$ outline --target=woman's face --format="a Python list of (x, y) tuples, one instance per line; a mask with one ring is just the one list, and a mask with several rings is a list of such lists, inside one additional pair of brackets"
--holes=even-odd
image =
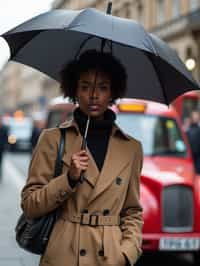
[[(104, 74), (104, 73), (93, 70), (89, 71), (81, 74), (78, 83), (77, 93), (77, 97), (80, 109), (86, 114), (94, 118), (98, 119), (102, 119), (104, 113), (108, 107), (109, 104), (111, 100), (111, 81), (108, 75)], [(94, 86), (95, 81), (96, 79), (96, 85), (94, 89)]]

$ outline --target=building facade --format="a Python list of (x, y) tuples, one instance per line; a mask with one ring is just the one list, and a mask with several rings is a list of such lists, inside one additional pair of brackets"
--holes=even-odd
[(45, 113), (48, 103), (51, 99), (57, 96), (60, 92), (59, 88), (59, 84), (38, 71), (31, 68), (27, 66), (13, 62), (8, 62), (0, 73), (0, 114), (5, 112), (12, 113), (19, 109), (23, 110), (27, 115), (30, 115), (37, 112), (41, 112)]
[[(136, 20), (143, 25), (146, 30), (155, 34), (167, 42), (173, 48), (174, 48), (180, 57), (187, 65), (187, 66), (192, 72), (196, 79), (200, 80), (200, 67), (199, 63), (200, 51), (200, 8), (200, 0), (113, 0), (112, 14), (123, 17)], [(88, 7), (93, 7), (105, 11), (107, 6), (108, 0), (56, 0), (53, 4), (53, 8), (80, 9)]]

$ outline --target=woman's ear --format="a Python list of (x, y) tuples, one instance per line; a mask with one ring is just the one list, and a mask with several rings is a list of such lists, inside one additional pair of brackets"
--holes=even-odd
[(109, 101), (109, 106), (112, 106), (114, 102), (114, 101), (111, 97)]

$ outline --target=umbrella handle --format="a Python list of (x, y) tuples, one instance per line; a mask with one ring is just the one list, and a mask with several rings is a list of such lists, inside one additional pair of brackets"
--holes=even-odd
[(82, 171), (80, 176), (79, 181), (81, 184), (83, 183), (85, 179), (84, 174), (84, 172)]

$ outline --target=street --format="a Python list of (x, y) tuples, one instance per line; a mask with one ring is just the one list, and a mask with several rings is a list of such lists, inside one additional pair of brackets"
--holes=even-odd
[[(16, 223), (17, 219), (21, 213), (20, 206), (20, 191), (25, 181), (27, 171), (30, 158), (30, 155), (25, 153), (15, 153), (9, 154), (9, 153), (5, 155), (3, 166), (3, 177), (0, 184), (0, 211), (1, 215), (0, 220), (0, 266), (34, 266), (38, 265), (39, 257), (35, 255), (30, 254), (24, 251), (18, 247), (15, 241), (15, 234), (14, 230)], [(141, 266), (147, 265), (150, 266), (156, 265), (163, 266), (171, 265), (169, 266), (188, 266), (193, 265), (192, 260), (192, 256), (188, 255), (178, 255), (180, 256), (165, 254), (144, 254), (136, 265)]]
[(24, 251), (18, 247), (15, 241), (15, 234), (14, 229), (18, 218), (21, 212), (19, 204), (20, 204), (20, 191), (24, 183), (25, 179), (25, 174), (29, 160), (29, 156), (26, 154), (6, 154), (3, 164), (3, 177), (0, 184), (0, 211), (1, 215), (0, 220), (0, 266), (34, 266), (38, 265), (39, 257), (28, 253)]

